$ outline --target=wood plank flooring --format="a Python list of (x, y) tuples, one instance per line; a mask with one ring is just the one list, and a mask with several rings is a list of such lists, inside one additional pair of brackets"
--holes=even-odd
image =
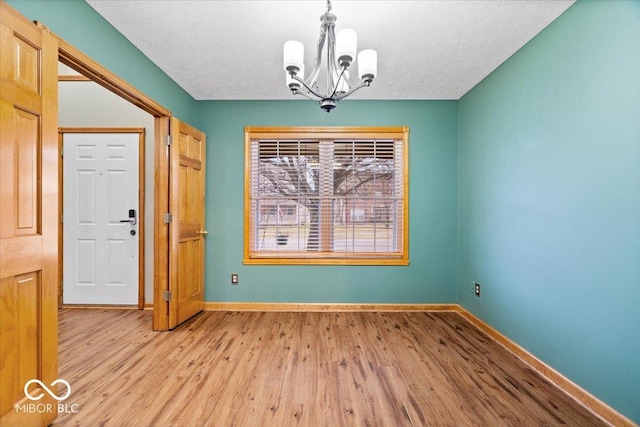
[(65, 405), (76, 404), (76, 412), (61, 413), (54, 426), (451, 426), (534, 426), (547, 425), (596, 426), (605, 424), (456, 313), (444, 312), (204, 312), (171, 332), (151, 332), (151, 311), (130, 310), (64, 309), (60, 311), (59, 377), (68, 381), (73, 390)]

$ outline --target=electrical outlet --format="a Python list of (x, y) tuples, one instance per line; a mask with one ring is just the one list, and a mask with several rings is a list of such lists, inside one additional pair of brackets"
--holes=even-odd
[(476, 282), (474, 282), (474, 292), (477, 297), (480, 297), (480, 284)]
[(238, 285), (239, 281), (238, 280), (238, 275), (237, 273), (233, 273), (232, 275), (231, 273), (231, 284), (234, 285)]

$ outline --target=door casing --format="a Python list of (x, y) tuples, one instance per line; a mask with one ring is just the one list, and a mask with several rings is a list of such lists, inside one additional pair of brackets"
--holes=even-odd
[[(169, 288), (169, 225), (164, 222), (165, 214), (169, 212), (169, 152), (168, 147), (171, 111), (126, 82), (91, 58), (55, 34), (50, 32), (42, 23), (35, 21), (38, 26), (52, 35), (58, 42), (58, 60), (119, 96), (154, 116), (154, 165), (155, 169), (154, 200), (154, 287), (153, 320), (152, 325), (154, 330), (169, 330), (169, 303), (163, 299), (163, 295)], [(62, 280), (58, 272), (58, 284)]]

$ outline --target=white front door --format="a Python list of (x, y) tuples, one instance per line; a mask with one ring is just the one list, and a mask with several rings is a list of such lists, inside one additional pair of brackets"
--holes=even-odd
[(64, 258), (63, 279), (63, 303), (68, 304), (100, 304), (133, 305), (138, 303), (138, 268), (139, 246), (138, 242), (139, 200), (139, 135), (135, 133), (63, 133), (63, 254)]

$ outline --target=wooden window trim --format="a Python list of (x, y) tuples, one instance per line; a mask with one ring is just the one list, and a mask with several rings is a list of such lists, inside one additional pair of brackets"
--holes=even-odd
[[(245, 145), (244, 168), (244, 250), (243, 263), (249, 265), (383, 265), (404, 266), (409, 265), (409, 163), (408, 159), (409, 147), (409, 127), (254, 127), (246, 126), (244, 130)], [(346, 257), (342, 254), (336, 254), (322, 251), (311, 257), (299, 253), (265, 254), (252, 254), (250, 249), (251, 227), (251, 141), (258, 139), (309, 139), (310, 135), (314, 139), (399, 139), (403, 141), (403, 178), (403, 209), (401, 214), (402, 228), (401, 233), (402, 243), (399, 255), (392, 256), (385, 254), (378, 255), (353, 253)]]

